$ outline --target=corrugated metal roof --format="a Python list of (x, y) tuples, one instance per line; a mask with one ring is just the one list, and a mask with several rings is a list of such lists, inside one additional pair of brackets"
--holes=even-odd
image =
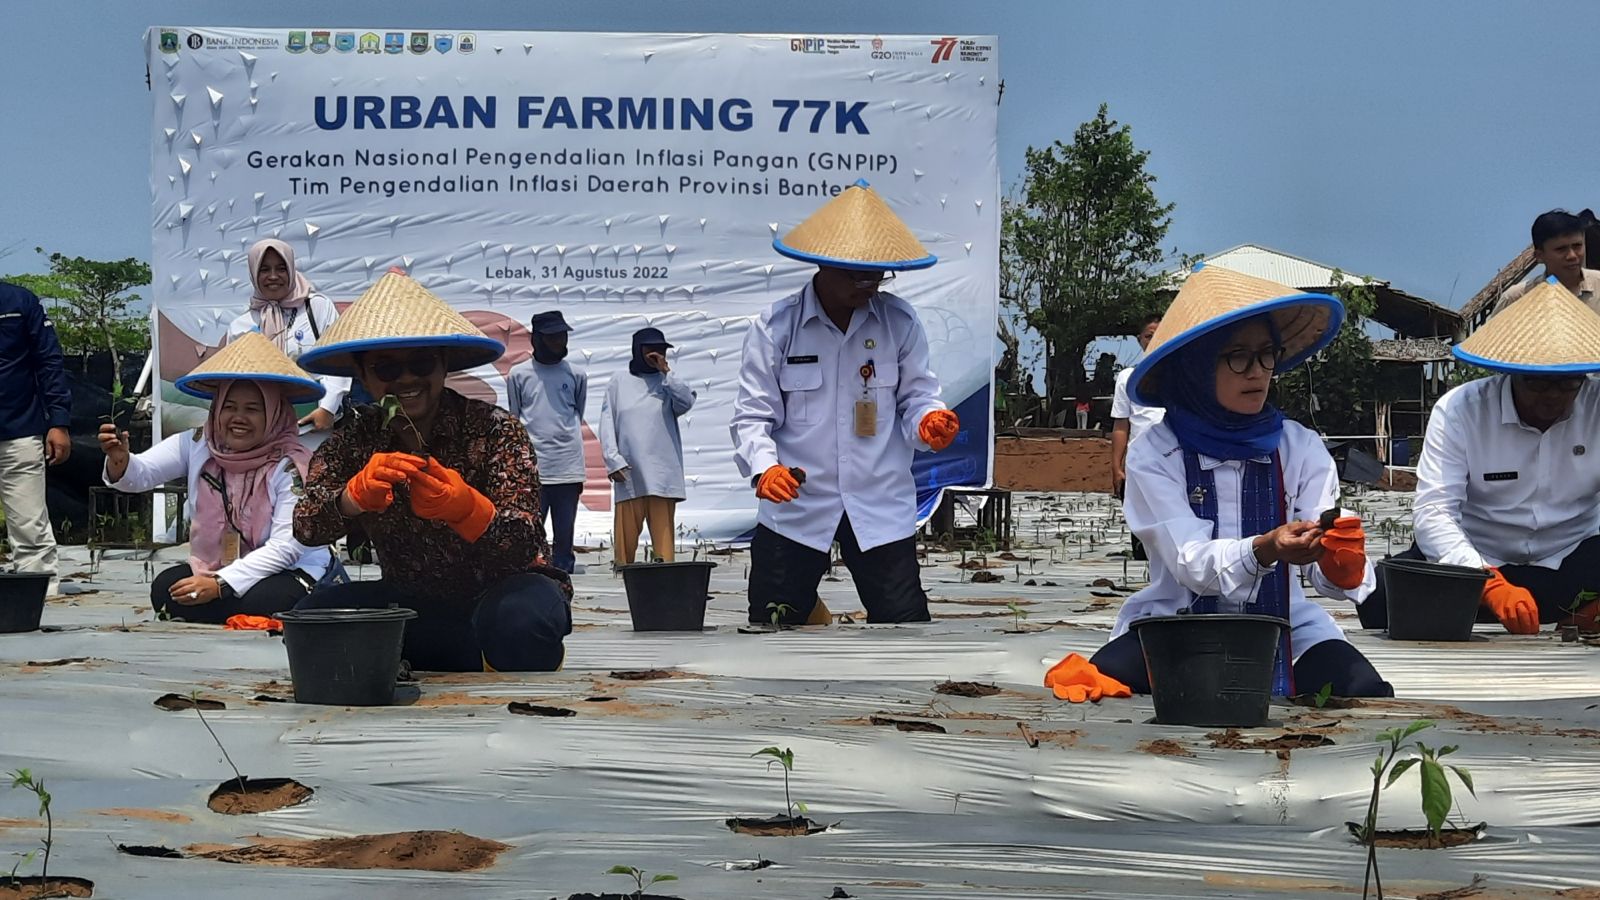
[[(1243, 244), (1205, 258), (1205, 263), (1299, 288), (1320, 288), (1334, 286), (1335, 268), (1255, 244)], [(1344, 271), (1344, 282), (1385, 283), (1371, 277)]]

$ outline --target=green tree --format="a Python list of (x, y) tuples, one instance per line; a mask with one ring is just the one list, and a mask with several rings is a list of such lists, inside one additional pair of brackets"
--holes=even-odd
[(1129, 127), (1110, 118), (1103, 103), (1094, 118), (1076, 128), (1072, 143), (1027, 149), (1025, 182), (1002, 203), (1001, 299), (1040, 337), (1045, 364), (1045, 415), (1051, 419), (1063, 401), (1077, 395), (1085, 379), (1085, 351), (1101, 335), (1130, 333), (1139, 316), (1163, 308), (1162, 243), (1170, 226), (1171, 204), (1160, 204), (1152, 188), (1155, 178), (1145, 170), (1149, 152), (1136, 149)]
[(1289, 417), (1309, 427), (1331, 434), (1373, 434), (1378, 367), (1372, 356), (1371, 340), (1365, 331), (1365, 322), (1377, 309), (1374, 289), (1365, 283), (1352, 280), (1334, 270), (1332, 293), (1342, 301), (1346, 311), (1344, 325), (1331, 343), (1304, 365), (1276, 380), (1276, 405)]
[[(146, 263), (134, 258), (112, 261), (102, 261), (50, 252), (48, 256), (49, 272), (43, 275), (7, 276), (4, 280), (26, 287), (48, 303), (64, 351), (71, 354), (86, 354), (106, 350), (111, 356), (113, 391), (121, 384), (121, 359), (123, 354), (149, 351), (150, 345), (149, 327), (144, 316), (129, 311), (128, 307), (141, 298), (131, 290), (151, 283), (151, 269)], [(44, 254), (42, 247), (35, 251)]]

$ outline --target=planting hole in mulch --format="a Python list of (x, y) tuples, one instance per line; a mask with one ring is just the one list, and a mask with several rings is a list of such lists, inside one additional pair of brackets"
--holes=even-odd
[(617, 698), (613, 696), (605, 696), (593, 696), (584, 698), (586, 702), (608, 702), (616, 700)]
[(89, 661), (89, 657), (79, 657), (75, 658), (68, 658), (49, 660), (31, 661), (26, 661), (25, 666), (32, 667), (54, 667), (84, 663)]
[(172, 693), (168, 693), (161, 696), (154, 701), (154, 705), (166, 711), (179, 711), (193, 709), (197, 707), (202, 710), (211, 711), (226, 709), (226, 705), (221, 701), (205, 698), (193, 698)]
[(554, 717), (568, 717), (576, 715), (574, 710), (567, 708), (547, 706), (514, 701), (508, 704), (507, 708), (509, 712), (520, 715)]
[(765, 818), (753, 817), (736, 817), (725, 820), (726, 825), (732, 832), (753, 836), (799, 836), (816, 834), (825, 831), (828, 827), (802, 816), (792, 816), (780, 815)]
[[(1479, 823), (1468, 828), (1442, 828), (1437, 836), (1424, 829), (1390, 830), (1376, 830), (1374, 844), (1380, 848), (1424, 850), (1435, 849), (1445, 849), (1467, 845), (1477, 840), (1486, 827), (1486, 823)], [(1353, 838), (1359, 843), (1364, 843), (1361, 838), (1362, 827), (1355, 822), (1347, 822), (1346, 826)]]
[(916, 732), (942, 734), (948, 733), (945, 728), (935, 723), (918, 720), (899, 719), (878, 715), (871, 715), (869, 719), (870, 724), (877, 726), (891, 726), (902, 732)]
[(193, 846), (185, 849), (191, 857), (233, 863), (313, 868), (416, 870), (443, 872), (465, 872), (488, 868), (509, 845), (457, 832), (433, 831), (406, 832), (311, 840), (277, 839), (239, 847)]
[(171, 848), (162, 846), (140, 845), (129, 845), (119, 844), (115, 846), (119, 853), (132, 856), (167, 859), (184, 859), (183, 854)]
[(995, 685), (968, 681), (947, 681), (934, 686), (934, 691), (939, 694), (973, 698), (987, 697), (1000, 693), (1000, 688)]
[(54, 876), (47, 878), (18, 876), (14, 879), (9, 877), (0, 878), (0, 900), (38, 900), (42, 898), (88, 898), (93, 896), (93, 881), (86, 879), (67, 876)]
[(971, 582), (979, 584), (986, 583), (999, 583), (1005, 580), (1004, 576), (993, 572), (985, 571), (979, 571), (972, 573)]
[(568, 900), (682, 900), (682, 898), (672, 896), (647, 893), (641, 894), (635, 892), (613, 893), (600, 894), (584, 893), (569, 895)]
[(657, 680), (675, 677), (678, 673), (672, 670), (658, 669), (636, 670), (613, 671), (609, 673), (611, 678), (619, 680), (634, 681)]
[(1278, 751), (1285, 751), (1314, 748), (1334, 745), (1334, 741), (1323, 735), (1299, 733), (1290, 733), (1274, 738), (1251, 741), (1244, 739), (1237, 729), (1228, 729), (1224, 731), (1208, 733), (1206, 737), (1212, 742), (1211, 746), (1216, 749)]
[(239, 782), (231, 779), (219, 785), (209, 796), (207, 805), (212, 811), (227, 815), (239, 815), (269, 812), (298, 805), (307, 801), (313, 796), (314, 790), (292, 779), (282, 778), (266, 778), (256, 779), (245, 777), (244, 782), (244, 792), (240, 793)]

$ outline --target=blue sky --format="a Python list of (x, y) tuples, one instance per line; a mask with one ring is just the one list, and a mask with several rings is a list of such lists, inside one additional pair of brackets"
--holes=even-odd
[(5, 182), (0, 248), (15, 246), (0, 271), (38, 271), (33, 246), (104, 258), (148, 255), (147, 155), (149, 104), (140, 39), (146, 25), (304, 26), (379, 22), (419, 28), (477, 29), (998, 34), (1006, 89), (1001, 114), (1000, 159), (1007, 184), (1020, 177), (1024, 148), (1066, 138), (1104, 100), (1151, 156), (1160, 198), (1177, 204), (1170, 243), (1184, 252), (1207, 253), (1251, 241), (1381, 278), (1426, 297), (1458, 307), (1525, 244), (1532, 216), (1552, 206), (1594, 206), (1600, 131), (1581, 58), (1600, 26), (1600, 5), (1466, 2), (1123, 2), (833, 2), (627, 2), (421, 3), (281, 0), (273, 3), (8, 0), (0, 14), (11, 40), (0, 62), (0, 172)]

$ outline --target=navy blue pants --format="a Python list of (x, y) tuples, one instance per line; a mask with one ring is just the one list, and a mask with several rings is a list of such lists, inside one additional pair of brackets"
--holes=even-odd
[(575, 568), (574, 540), (574, 526), (577, 509), (584, 486), (582, 482), (553, 484), (541, 483), (541, 517), (550, 521), (552, 558), (548, 562), (554, 567), (571, 574)]
[(526, 573), (507, 576), (486, 589), (470, 604), (460, 605), (410, 593), (409, 587), (385, 579), (321, 587), (299, 604), (296, 609), (359, 608), (386, 608), (392, 604), (417, 611), (417, 617), (406, 624), (402, 657), (417, 671), (555, 671), (564, 659), (563, 638), (571, 632), (571, 611), (560, 585), (541, 574)]
[[(1345, 640), (1329, 639), (1318, 643), (1301, 653), (1293, 668), (1294, 684), (1304, 693), (1316, 693), (1325, 684), (1332, 684), (1331, 695), (1339, 697), (1394, 697), (1394, 690), (1359, 651)], [(1130, 630), (1104, 646), (1090, 660), (1102, 673), (1121, 681), (1138, 694), (1150, 694), (1150, 685), (1141, 644), (1136, 633)]]
[(223, 624), (231, 616), (239, 614), (269, 616), (295, 608), (296, 604), (304, 599), (314, 582), (309, 576), (297, 569), (273, 575), (259, 581), (246, 593), (229, 597), (220, 597), (208, 603), (193, 605), (180, 604), (170, 599), (172, 585), (195, 574), (188, 563), (181, 563), (165, 570), (154, 577), (151, 586), (151, 604), (157, 614), (165, 611), (170, 618), (194, 623)]
[[(804, 624), (818, 601), (817, 589), (829, 568), (830, 554), (812, 549), (759, 524), (752, 540), (748, 590), (749, 622), (767, 624), (779, 604), (791, 608), (780, 620), (784, 624)], [(846, 515), (835, 532), (842, 559), (853, 578), (870, 623), (929, 622), (928, 597), (921, 587), (915, 536), (862, 551)]]

